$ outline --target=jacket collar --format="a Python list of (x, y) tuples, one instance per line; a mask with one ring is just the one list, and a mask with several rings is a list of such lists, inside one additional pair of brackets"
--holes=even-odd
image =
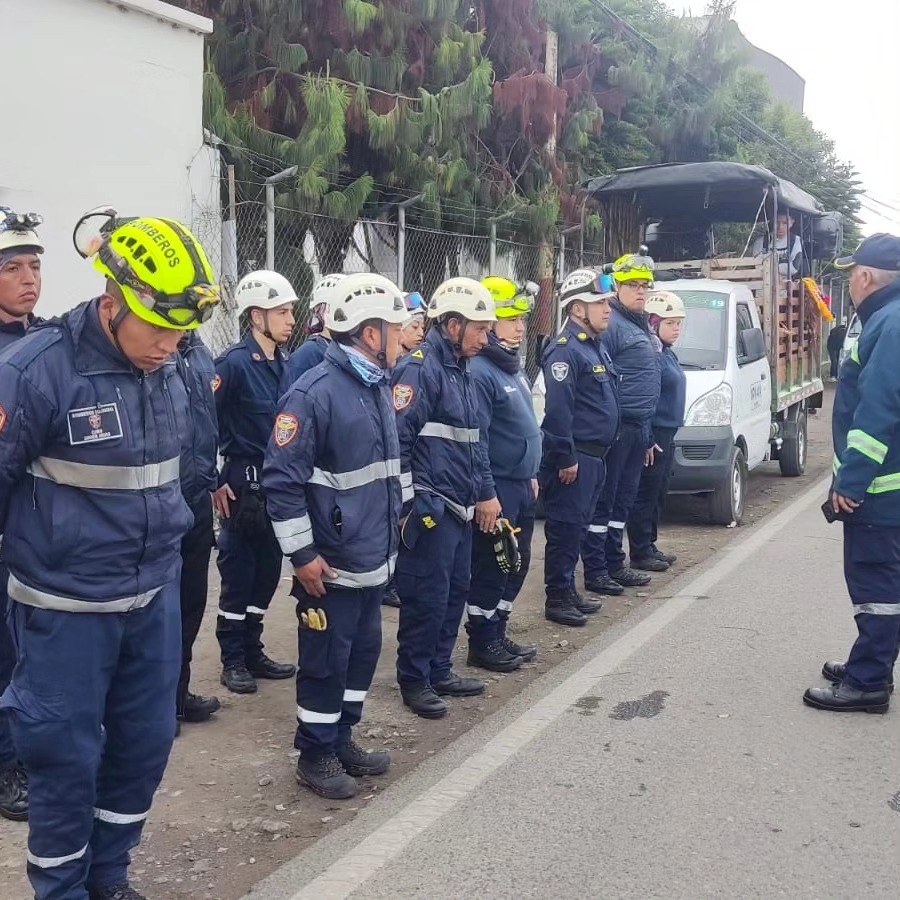
[(26, 323), (17, 320), (8, 322), (4, 322), (0, 321), (0, 333), (11, 334), (19, 337), (24, 336), (27, 330), (35, 324), (39, 324), (41, 320), (30, 314)]
[[(265, 352), (255, 339), (251, 333), (246, 336), (242, 342), (250, 353), (251, 360), (258, 363), (264, 363), (269, 361), (266, 356)], [(274, 361), (279, 362), (284, 362), (288, 356), (281, 346), (276, 346)]]
[(76, 371), (86, 375), (104, 373), (136, 373), (136, 370), (104, 332), (99, 320), (98, 307), (99, 299), (94, 299), (77, 307), (62, 317), (62, 322), (66, 324), (72, 336)]
[(900, 301), (900, 282), (895, 282), (878, 290), (869, 296), (858, 308), (858, 315), (864, 324), (872, 315), (885, 306), (892, 302)]
[(611, 307), (628, 320), (639, 327), (643, 331), (649, 334), (648, 316), (644, 313), (636, 313), (630, 310), (623, 305), (617, 296), (611, 302)]
[(579, 343), (586, 343), (591, 342), (598, 343), (601, 335), (597, 334), (592, 336), (580, 323), (576, 322), (569, 318), (563, 330), (563, 334)]
[(340, 369), (348, 374), (361, 384), (367, 387), (377, 387), (382, 384), (389, 384), (388, 376), (376, 385), (370, 385), (363, 380), (350, 362), (347, 354), (340, 344), (333, 340), (328, 342), (328, 346), (325, 353), (325, 359)]
[(439, 325), (435, 324), (429, 331), (425, 339), (430, 348), (439, 355), (443, 365), (458, 368), (462, 370), (466, 370), (466, 361), (457, 355), (448, 339), (444, 337)]

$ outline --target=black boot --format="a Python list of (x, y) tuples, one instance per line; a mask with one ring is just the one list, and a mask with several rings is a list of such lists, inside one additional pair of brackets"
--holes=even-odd
[(502, 646), (511, 656), (518, 656), (522, 658), (523, 662), (531, 662), (537, 657), (538, 649), (536, 645), (532, 644), (521, 645), (511, 639), (504, 634), (500, 640)]
[(386, 751), (367, 751), (362, 748), (351, 738), (348, 743), (337, 749), (337, 756), (347, 774), (354, 777), (375, 776), (382, 775), (388, 770), (391, 761), (390, 754)]
[(430, 684), (438, 696), (468, 697), (480, 695), (484, 693), (486, 686), (485, 682), (475, 678), (464, 678), (451, 670), (442, 681), (434, 681)]
[(274, 680), (282, 680), (290, 678), (294, 676), (296, 672), (296, 668), (293, 664), (276, 662), (267, 657), (265, 654), (261, 654), (258, 658), (247, 664), (247, 668), (251, 675), (257, 679)]
[(425, 682), (400, 685), (401, 695), (404, 704), (420, 717), (428, 719), (435, 719), (443, 717), (449, 710), (448, 704), (442, 699), (437, 694), (429, 684)]
[(677, 560), (677, 556), (674, 554), (668, 554), (658, 549), (654, 543), (651, 547), (650, 555), (662, 561), (668, 563), (671, 567)]
[(648, 555), (640, 557), (632, 555), (630, 561), (632, 569), (654, 572), (662, 572), (669, 569), (669, 564), (660, 558), (648, 554)]
[(401, 604), (399, 595), (396, 589), (392, 587), (385, 588), (385, 591), (382, 600), (382, 605), (395, 608), (400, 608)]
[(126, 882), (119, 885), (103, 888), (93, 889), (89, 891), (89, 900), (148, 900), (145, 896), (140, 894)]
[(500, 673), (506, 673), (514, 671), (520, 667), (524, 661), (521, 656), (515, 655), (506, 650), (500, 640), (495, 640), (487, 644), (478, 646), (470, 641), (467, 660), (468, 665)]
[(587, 623), (587, 616), (575, 607), (571, 596), (566, 595), (561, 597), (547, 597), (545, 601), (545, 619), (558, 624), (573, 627), (581, 627)]
[(338, 756), (334, 752), (311, 758), (300, 757), (297, 762), (296, 780), (320, 796), (330, 799), (350, 799), (358, 793), (359, 785), (353, 777), (347, 773)]
[(863, 711), (870, 713), (887, 713), (889, 706), (889, 693), (887, 689), (875, 691), (860, 691), (842, 683), (823, 688), (809, 688), (803, 696), (803, 702), (807, 705), (821, 710), (840, 712)]
[(652, 577), (638, 572), (624, 566), (623, 568), (615, 572), (610, 573), (610, 578), (624, 587), (640, 587), (645, 586), (650, 583)]
[(18, 766), (0, 771), (0, 816), (13, 821), (25, 821), (28, 817), (28, 791), (27, 778), (23, 769)]
[[(822, 676), (827, 680), (834, 684), (841, 684), (846, 673), (846, 663), (837, 661), (830, 661), (823, 664), (822, 671)], [(894, 683), (892, 679), (888, 684), (888, 689), (891, 694), (894, 690)]]
[(602, 607), (602, 601), (589, 599), (580, 594), (577, 590), (573, 590), (571, 595), (572, 603), (578, 611), (585, 615), (591, 615), (599, 612)]
[(219, 700), (216, 696), (205, 697), (188, 692), (184, 695), (177, 713), (177, 717), (185, 722), (198, 723), (206, 721), (222, 707)]
[(585, 590), (594, 594), (613, 596), (621, 596), (624, 592), (624, 588), (616, 581), (615, 581), (607, 575), (605, 575), (591, 579), (585, 579)]
[(251, 694), (257, 692), (257, 682), (244, 665), (223, 668), (220, 678), (220, 683), (233, 693), (242, 694)]

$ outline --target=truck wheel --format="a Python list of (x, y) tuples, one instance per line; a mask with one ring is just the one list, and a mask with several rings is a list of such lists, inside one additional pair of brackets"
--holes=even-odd
[(733, 447), (731, 451), (730, 464), (727, 476), (710, 496), (709, 507), (710, 520), (714, 524), (729, 525), (733, 522), (740, 524), (744, 510), (748, 474), (745, 457), (740, 447)]
[(782, 446), (779, 452), (779, 463), (781, 474), (787, 477), (796, 477), (804, 474), (807, 458), (807, 414), (804, 409), (798, 415), (796, 422), (796, 434), (783, 440)]

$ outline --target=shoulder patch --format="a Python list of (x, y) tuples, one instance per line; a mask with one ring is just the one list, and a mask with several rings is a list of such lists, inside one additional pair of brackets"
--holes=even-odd
[(551, 365), (551, 374), (554, 379), (559, 382), (565, 381), (568, 376), (570, 369), (569, 364), (564, 362), (558, 362)]
[(292, 442), (299, 432), (299, 422), (296, 416), (286, 413), (280, 413), (276, 418), (274, 429), (274, 440), (277, 446), (283, 448)]
[(414, 359), (422, 360), (426, 357), (424, 353), (421, 349), (417, 349), (410, 354), (410, 358)]
[(210, 385), (213, 393), (216, 393), (222, 384), (222, 378), (219, 374), (215, 374), (210, 381)]
[(589, 335), (585, 332), (580, 332), (577, 337), (578, 337), (578, 340), (583, 342), (589, 340)]
[(393, 388), (392, 395), (394, 408), (396, 412), (400, 412), (408, 407), (413, 401), (415, 394), (415, 390), (413, 386), (406, 384), (396, 384)]
[(556, 343), (562, 345), (564, 345), (568, 343), (568, 337), (564, 335), (560, 337), (559, 337)]
[(597, 374), (601, 374), (606, 373), (606, 366), (599, 364), (593, 366), (593, 373)]

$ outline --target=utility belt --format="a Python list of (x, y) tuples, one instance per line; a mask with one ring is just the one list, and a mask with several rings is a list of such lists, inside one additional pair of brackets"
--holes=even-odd
[(601, 459), (605, 459), (611, 447), (596, 442), (582, 441), (575, 441), (574, 446), (576, 451), (591, 457)]

